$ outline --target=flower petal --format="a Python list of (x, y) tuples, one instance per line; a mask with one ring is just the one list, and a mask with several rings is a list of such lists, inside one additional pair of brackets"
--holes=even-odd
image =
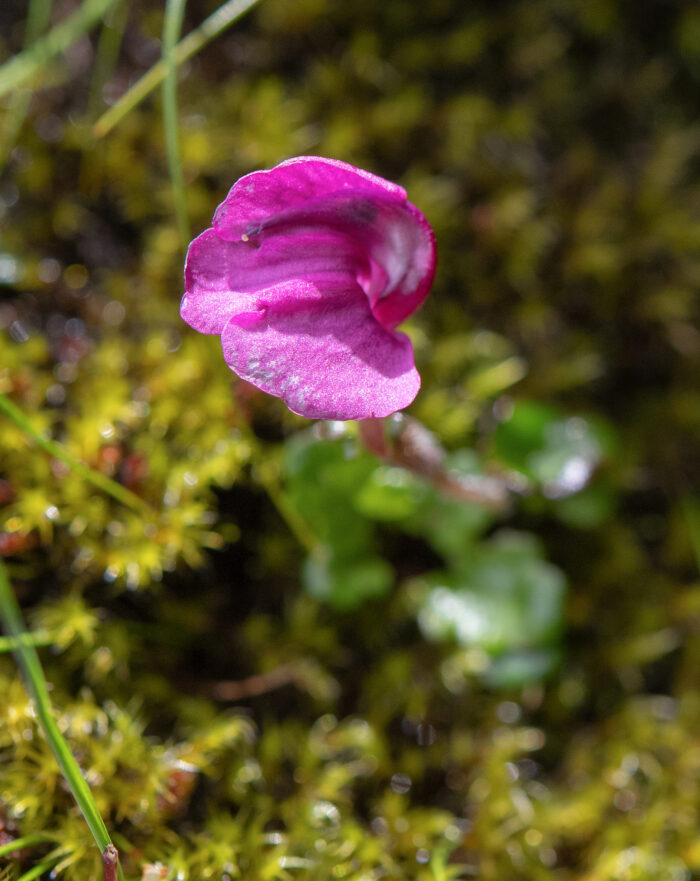
[(265, 219), (278, 212), (301, 205), (309, 200), (347, 189), (364, 192), (369, 195), (391, 197), (406, 201), (405, 190), (393, 183), (341, 161), (318, 157), (303, 156), (288, 160), (269, 170), (257, 171), (243, 177), (234, 184), (223, 203), (218, 207), (214, 219), (214, 227), (221, 237), (232, 241), (239, 240), (249, 226)]
[[(357, 280), (367, 294), (377, 321), (392, 330), (421, 305), (431, 288), (436, 262), (436, 250), (433, 232), (424, 215), (402, 196), (386, 192), (376, 186), (364, 189), (343, 189), (310, 198), (297, 204), (282, 208), (269, 215), (237, 224), (236, 231), (246, 244), (257, 243), (263, 256), (273, 242), (293, 234), (306, 234), (309, 246), (321, 251), (324, 247), (324, 237), (333, 242), (333, 253), (340, 257), (345, 252), (364, 253), (366, 260), (357, 264)], [(219, 208), (215, 217), (215, 229), (225, 239), (233, 231), (231, 225), (223, 231), (216, 224), (222, 210), (231, 221), (230, 207), (228, 198)], [(263, 186), (259, 182), (254, 189)]]
[[(436, 246), (433, 232), (424, 215), (409, 202), (397, 203), (386, 200), (378, 203), (376, 217), (372, 225), (366, 230), (364, 238), (367, 245), (373, 271), (373, 276), (368, 285), (363, 284), (370, 302), (374, 316), (385, 327), (393, 329), (415, 311), (422, 303), (431, 289), (436, 265)], [(387, 277), (383, 287), (376, 283), (382, 273)]]
[(420, 388), (420, 378), (415, 368), (410, 340), (403, 334), (385, 330), (373, 317), (365, 294), (351, 277), (329, 276), (318, 283), (286, 282), (249, 300), (250, 307), (232, 317), (221, 334), (225, 360), (238, 375), (269, 394), (282, 398), (292, 411), (309, 418), (338, 419), (344, 420), (386, 416), (409, 405)]
[(417, 309), (429, 292), (435, 271), (436, 251), (434, 235), (424, 215), (410, 203), (397, 197), (348, 189), (312, 199), (298, 206), (286, 209), (246, 228), (246, 238), (259, 244), (262, 255), (270, 243), (293, 234), (306, 233), (311, 245), (317, 236), (316, 248), (323, 249), (323, 236), (337, 236), (333, 253), (338, 257), (345, 251), (366, 256), (364, 263), (357, 259), (356, 278), (369, 300), (373, 312), (378, 321), (391, 330)]
[(335, 273), (355, 275), (367, 271), (368, 260), (359, 243), (350, 242), (332, 230), (290, 232), (267, 239), (261, 248), (250, 242), (222, 240), (213, 229), (208, 229), (195, 239), (189, 247), (185, 268), (185, 293), (181, 303), (181, 318), (201, 333), (221, 333), (232, 315), (240, 306), (238, 294), (255, 292), (288, 280), (315, 278)]

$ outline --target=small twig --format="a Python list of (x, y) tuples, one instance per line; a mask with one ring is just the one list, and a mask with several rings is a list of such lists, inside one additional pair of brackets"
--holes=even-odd
[(258, 450), (254, 450), (251, 459), (253, 465), (255, 469), (255, 475), (267, 493), (270, 499), (292, 533), (303, 548), (312, 556), (316, 555), (320, 552), (321, 544), (300, 512), (290, 499), (282, 486), (274, 465), (265, 461)]
[(367, 419), (358, 422), (360, 438), (368, 451), (387, 463), (404, 468), (431, 483), (444, 494), (458, 501), (467, 501), (503, 513), (509, 508), (509, 495), (507, 486), (497, 478), (480, 475), (465, 475), (445, 467), (446, 453), (435, 436), (418, 421), (402, 414), (395, 414), (389, 419)]
[(242, 680), (230, 680), (220, 681), (207, 686), (207, 692), (216, 699), (228, 701), (236, 701), (246, 698), (258, 696), (295, 682), (298, 676), (297, 664), (289, 663), (276, 668), (268, 673), (254, 675)]
[(503, 513), (507, 512), (510, 504), (507, 486), (498, 478), (482, 475), (468, 475), (452, 470), (438, 475), (433, 481), (436, 487), (445, 495), (457, 501), (466, 501), (492, 509), (497, 512)]

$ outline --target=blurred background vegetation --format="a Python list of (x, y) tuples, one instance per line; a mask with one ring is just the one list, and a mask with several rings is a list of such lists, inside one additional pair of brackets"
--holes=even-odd
[[(681, 0), (353, 0), (264, 0), (180, 68), (178, 137), (192, 234), (201, 231), (237, 176), (305, 152), (343, 159), (403, 184), (435, 228), (441, 257), (434, 292), (409, 325), (424, 386), (410, 412), (440, 438), (455, 470), (500, 475), (515, 490), (512, 511), (502, 516), (443, 497), (413, 475), (362, 452), (353, 425), (310, 426), (227, 371), (216, 338), (199, 336), (179, 321), (183, 263), (158, 90), (106, 131), (97, 121), (160, 57), (164, 7), (158, 2), (5, 0), (0, 12), (0, 88), (19, 70), (13, 56), (62, 22), (74, 22), (62, 53), (19, 56), (27, 74), (0, 97), (0, 392), (70, 455), (129, 489), (141, 502), (130, 508), (87, 483), (0, 412), (0, 549), (41, 651), (61, 729), (80, 762), (131, 879), (319, 879), (686, 881), (700, 877), (700, 464), (700, 299), (700, 6)], [(0, 670), (0, 845), (37, 832), (44, 838), (2, 857), (4, 878), (35, 877), (37, 865), (68, 881), (101, 877), (99, 852), (63, 784), (4, 642)], [(183, 34), (216, 11), (216, 2), (189, 0)]]

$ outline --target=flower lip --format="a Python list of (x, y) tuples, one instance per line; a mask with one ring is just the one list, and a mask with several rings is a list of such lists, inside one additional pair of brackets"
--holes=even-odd
[(182, 317), (200, 332), (222, 334), (225, 360), (234, 371), (263, 390), (284, 399), (293, 411), (312, 418), (354, 419), (386, 415), (410, 404), (420, 384), (408, 338), (393, 329), (420, 305), (429, 291), (435, 268), (435, 240), (423, 214), (408, 201), (401, 187), (339, 161), (302, 156), (267, 171), (254, 172), (237, 181), (215, 214), (213, 226), (191, 243), (186, 264), (186, 291), (181, 308)]

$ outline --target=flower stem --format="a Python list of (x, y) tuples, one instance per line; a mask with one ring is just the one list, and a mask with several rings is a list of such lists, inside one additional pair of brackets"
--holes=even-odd
[(0, 560), (0, 621), (6, 633), (18, 642), (13, 651), (17, 664), (22, 671), (27, 689), (34, 702), (38, 720), (61, 770), (102, 854), (112, 843), (104, 823), (100, 815), (89, 787), (53, 716), (47, 684), (36, 649), (31, 643), (22, 618), (21, 612), (10, 583), (4, 563)]
[(404, 468), (430, 483), (443, 494), (457, 501), (469, 502), (502, 514), (507, 513), (510, 504), (508, 488), (504, 482), (495, 477), (483, 475), (466, 475), (450, 470), (445, 466), (446, 454), (435, 436), (414, 418), (397, 413), (388, 420), (374, 418), (358, 421), (359, 436), (366, 449), (382, 461)]
[(71, 455), (61, 444), (46, 437), (34, 427), (25, 415), (5, 394), (0, 392), (0, 411), (4, 412), (17, 426), (48, 454), (64, 463), (74, 472), (90, 483), (111, 496), (116, 500), (139, 513), (153, 513), (154, 509), (144, 500), (120, 484), (94, 470)]

